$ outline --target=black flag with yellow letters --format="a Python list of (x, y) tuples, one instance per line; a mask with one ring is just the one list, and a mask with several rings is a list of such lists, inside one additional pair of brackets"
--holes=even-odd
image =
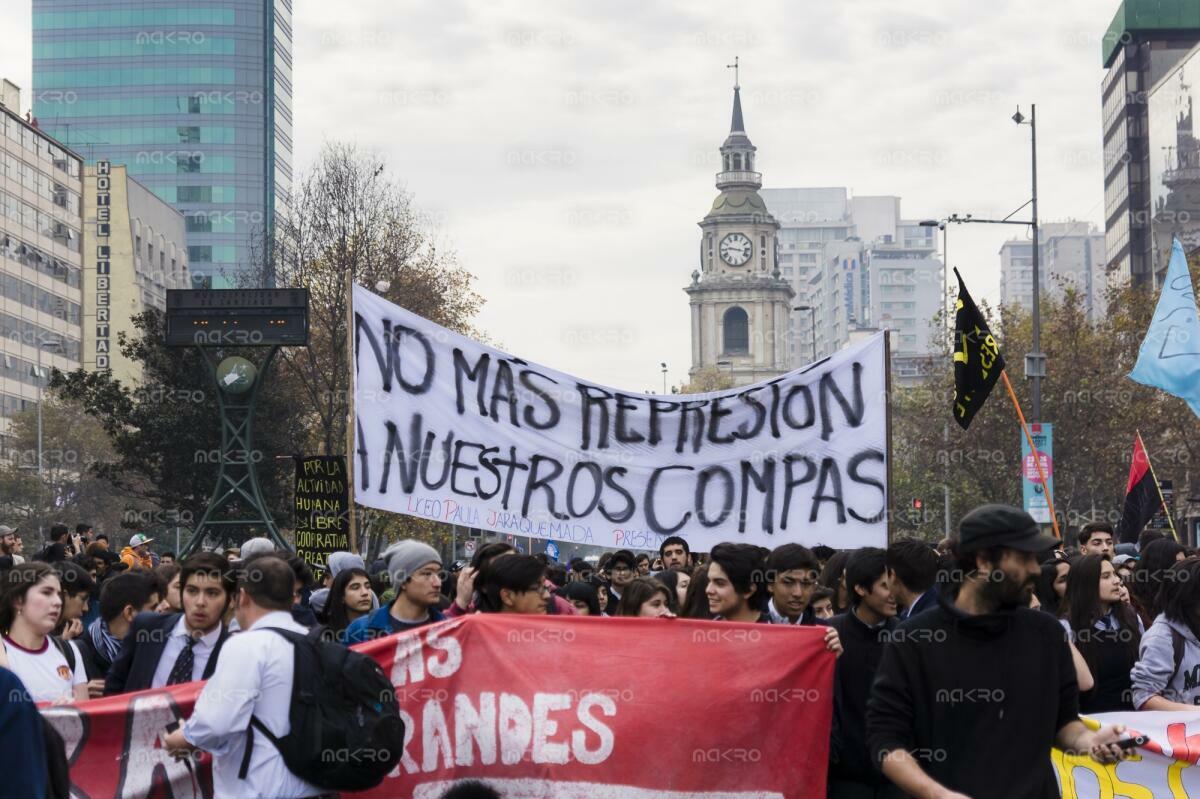
[(1005, 365), (997, 344), (984, 319), (967, 290), (956, 268), (959, 290), (956, 306), (954, 352), (955, 394), (952, 411), (955, 419), (963, 429), (967, 429), (976, 414), (986, 400)]

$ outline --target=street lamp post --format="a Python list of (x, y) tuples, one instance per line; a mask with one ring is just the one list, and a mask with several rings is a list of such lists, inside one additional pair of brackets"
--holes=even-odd
[(810, 327), (812, 342), (812, 353), (811, 362), (815, 363), (817, 359), (816, 350), (815, 312), (815, 307), (808, 305), (799, 305), (792, 308), (793, 311), (807, 311), (810, 315)]
[(664, 362), (660, 362), (663, 381), (663, 395), (666, 395), (667, 391), (667, 364)]
[[(1041, 382), (1045, 375), (1046, 356), (1040, 349), (1041, 320), (1040, 315), (1040, 240), (1037, 205), (1036, 105), (1031, 105), (1031, 116), (1027, 119), (1018, 109), (1012, 118), (1017, 125), (1028, 124), (1031, 129), (1032, 164), (1031, 199), (1002, 219), (988, 219), (976, 218), (969, 214), (962, 216), (954, 212), (941, 223), (954, 223), (1007, 224), (1029, 226), (1032, 231), (1032, 351), (1025, 356), (1026, 377), (1031, 381), (1031, 395), (1032, 421), (1041, 421)], [(1031, 207), (1031, 218), (1027, 220), (1016, 220), (1011, 217), (1027, 205)], [(920, 223), (925, 226), (935, 224), (931, 219)]]
[(1031, 403), (1033, 420), (1041, 421), (1041, 381), (1045, 374), (1045, 357), (1040, 348), (1040, 243), (1038, 219), (1037, 179), (1036, 114), (1036, 104), (1031, 104), (1031, 113), (1027, 121), (1018, 109), (1012, 118), (1017, 125), (1029, 124), (1031, 132), (1031, 225), (1033, 237), (1032, 266), (1032, 352), (1026, 355), (1026, 375), (1031, 381)]

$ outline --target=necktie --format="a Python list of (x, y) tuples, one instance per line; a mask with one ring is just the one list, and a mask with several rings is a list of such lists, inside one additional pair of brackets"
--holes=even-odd
[(193, 649), (197, 640), (194, 636), (187, 635), (184, 648), (179, 654), (168, 677), (167, 684), (170, 685), (191, 682), (194, 663), (194, 656)]

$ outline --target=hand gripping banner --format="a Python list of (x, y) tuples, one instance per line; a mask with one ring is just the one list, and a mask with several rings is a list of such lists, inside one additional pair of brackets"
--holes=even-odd
[[(506, 799), (539, 799), (631, 797), (638, 799), (789, 799), (824, 795), (831, 717), (834, 656), (824, 649), (823, 629), (672, 619), (545, 617), (476, 614), (356, 646), (376, 659), (392, 677), (407, 727), (405, 755), (390, 777), (364, 797), (409, 796), (436, 799), (458, 779), (479, 779), (494, 785)], [(75, 797), (212, 799), (209, 756), (187, 763), (175, 762), (161, 745), (168, 728), (186, 717), (204, 684), (198, 682), (42, 710), (66, 739)]]

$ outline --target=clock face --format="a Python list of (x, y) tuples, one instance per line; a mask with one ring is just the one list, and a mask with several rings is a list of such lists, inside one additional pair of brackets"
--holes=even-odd
[(728, 235), (721, 241), (719, 249), (721, 258), (728, 264), (732, 266), (740, 266), (748, 262), (752, 256), (753, 250), (752, 242), (744, 235), (740, 233), (733, 233)]

